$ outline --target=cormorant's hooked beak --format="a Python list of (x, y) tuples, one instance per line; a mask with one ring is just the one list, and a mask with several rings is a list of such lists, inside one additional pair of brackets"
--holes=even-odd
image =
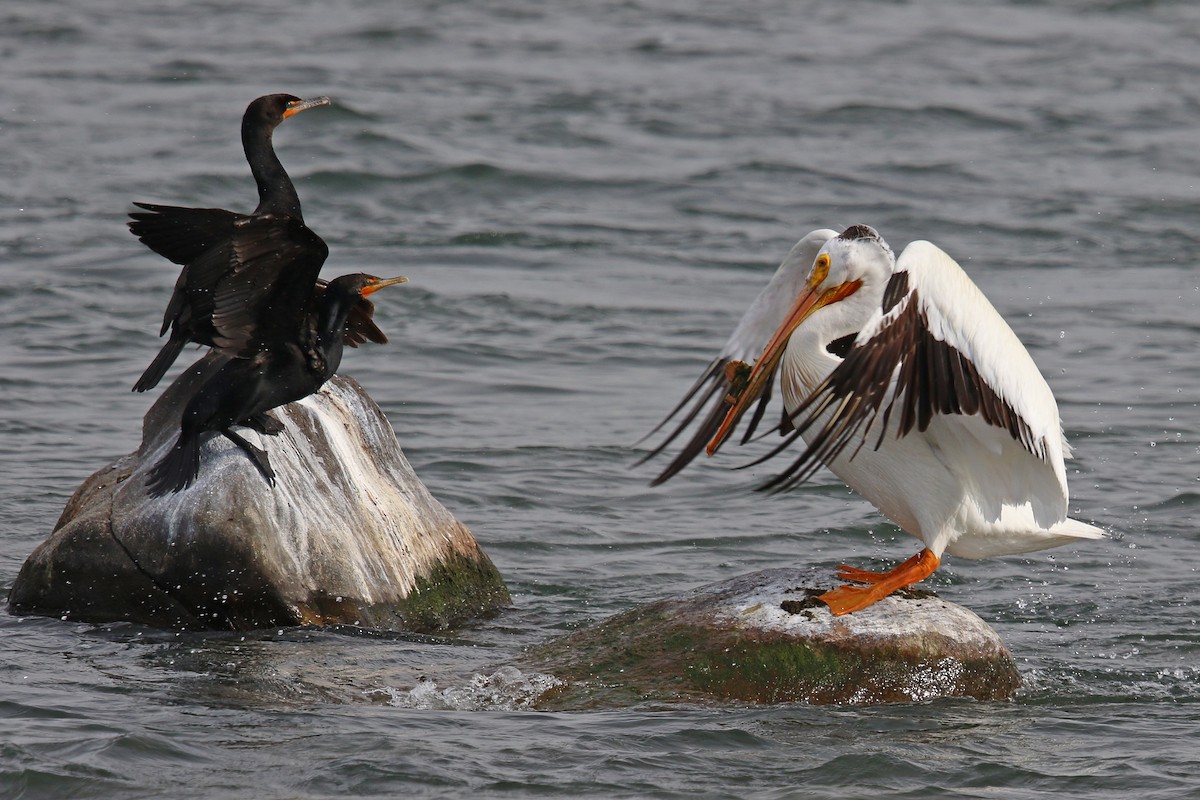
[(763, 392), (770, 377), (777, 367), (792, 333), (807, 319), (820, 308), (848, 297), (860, 288), (862, 280), (852, 280), (821, 291), (812, 281), (804, 287), (788, 315), (770, 340), (745, 381), (744, 388), (738, 389), (736, 381), (729, 399), (732, 404), (722, 424), (706, 448), (706, 452), (710, 457), (718, 449), (732, 431), (741, 417), (754, 403)]
[(389, 279), (372, 279), (368, 281), (360, 293), (363, 298), (379, 290), (388, 286), (404, 283), (408, 281), (408, 277), (396, 277)]
[(325, 96), (321, 96), (312, 99), (295, 101), (289, 104), (283, 113), (282, 118), (286, 119), (305, 110), (320, 106), (330, 105), (331, 101), (329, 97)]

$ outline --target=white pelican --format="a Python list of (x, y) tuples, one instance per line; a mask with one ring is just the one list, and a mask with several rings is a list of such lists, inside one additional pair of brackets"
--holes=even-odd
[(767, 392), (776, 370), (793, 434), (775, 453), (802, 435), (807, 447), (795, 463), (767, 486), (782, 489), (800, 482), (823, 464), (904, 530), (924, 542), (925, 549), (891, 571), (881, 574), (842, 565), (838, 577), (866, 585), (839, 587), (820, 596), (835, 615), (859, 611), (900, 588), (927, 578), (939, 565), (943, 553), (970, 559), (1029, 552), (1104, 535), (1100, 529), (1067, 517), (1068, 494), (1064, 463), (1069, 454), (1053, 394), (1018, 338), (955, 261), (928, 241), (911, 242), (898, 259), (874, 229), (856, 224), (822, 245), (802, 286), (788, 297), (792, 304), (749, 373), (724, 400), (729, 409), (706, 450), (713, 454), (749, 407)]

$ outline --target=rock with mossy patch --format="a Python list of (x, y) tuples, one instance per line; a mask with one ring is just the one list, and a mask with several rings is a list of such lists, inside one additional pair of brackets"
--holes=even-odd
[(511, 602), (498, 571), (470, 533), (429, 492), (413, 472), (381, 410), (352, 379), (337, 376), (311, 397), (270, 411), (283, 430), (269, 437), (246, 430), (244, 435), (268, 451), (276, 476), (273, 488), (243, 451), (221, 436), (204, 444), (198, 481), (182, 492), (152, 498), (146, 491), (146, 475), (176, 439), (183, 404), (215, 364), (206, 357), (171, 385), (145, 416), (142, 447), (89, 477), (69, 502), (51, 536), (30, 555), (11, 589), (10, 611), (90, 621), (127, 620), (169, 628), (248, 629), (300, 624), (346, 624), (419, 631), (437, 630), (491, 612)]
[(927, 592), (900, 592), (856, 613), (836, 617), (815, 597), (838, 583), (829, 570), (770, 569), (700, 588), (689, 593), (642, 606), (543, 645), (528, 653), (529, 667), (551, 673), (567, 683), (540, 702), (545, 708), (617, 707), (640, 703), (787, 702), (872, 704), (961, 696), (987, 700), (1011, 698), (1021, 683), (1014, 662), (995, 631), (975, 614)]

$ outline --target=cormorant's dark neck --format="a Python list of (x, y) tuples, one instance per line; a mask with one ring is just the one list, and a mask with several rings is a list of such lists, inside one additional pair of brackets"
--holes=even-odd
[(302, 220), (299, 198), (292, 182), (275, 153), (272, 144), (273, 128), (251, 123), (243, 120), (242, 137), (245, 154), (258, 189), (259, 201), (255, 214), (272, 213), (286, 215)]
[(333, 292), (327, 289), (321, 306), (318, 325), (318, 334), (323, 345), (333, 338), (340, 338), (343, 334), (350, 313), (357, 299), (356, 296)]
[(331, 376), (339, 367), (343, 349), (344, 335), (349, 316), (360, 295), (356, 293), (348, 293), (330, 283), (322, 298), (317, 323), (318, 344), (325, 355), (327, 372)]

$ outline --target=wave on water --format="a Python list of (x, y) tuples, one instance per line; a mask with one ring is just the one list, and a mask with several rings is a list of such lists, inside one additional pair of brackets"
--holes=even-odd
[[(1024, 701), (1036, 705), (1070, 702), (1134, 702), (1139, 703), (1162, 702), (1168, 703), (1195, 702), (1200, 698), (1200, 668), (1190, 666), (1130, 668), (1115, 663), (1105, 667), (1085, 670), (1066, 668), (1039, 668), (1022, 672), (1023, 686), (1018, 696)], [(1138, 659), (1137, 647), (1129, 652), (1112, 656), (1114, 660)]]

